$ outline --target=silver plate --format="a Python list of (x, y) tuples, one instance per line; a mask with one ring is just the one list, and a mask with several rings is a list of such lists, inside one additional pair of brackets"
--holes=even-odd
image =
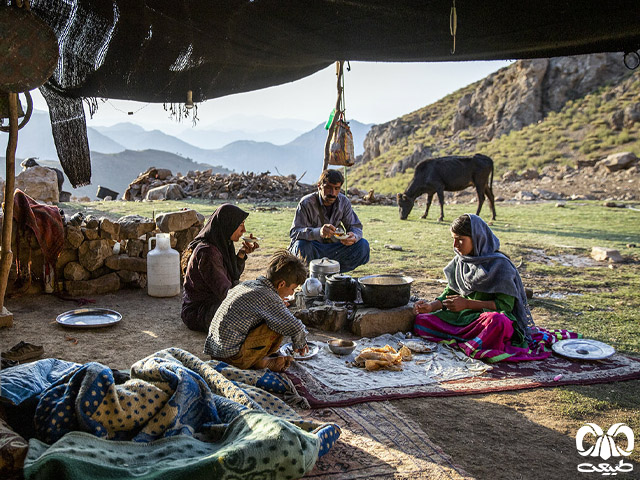
[(556, 342), (552, 346), (553, 351), (563, 356), (576, 359), (593, 360), (597, 360), (607, 358), (611, 356), (615, 353), (615, 349), (611, 346), (600, 341), (589, 339), (567, 339)]
[(119, 322), (122, 318), (121, 314), (115, 311), (101, 308), (82, 308), (69, 311), (61, 314), (57, 316), (56, 320), (59, 324), (67, 327), (82, 328), (98, 328), (112, 325)]
[(319, 345), (313, 342), (307, 342), (309, 349), (309, 354), (302, 356), (298, 355), (293, 352), (293, 348), (291, 342), (284, 344), (280, 347), (279, 354), (287, 356), (292, 356), (296, 360), (307, 360), (312, 358), (318, 354), (320, 349)]

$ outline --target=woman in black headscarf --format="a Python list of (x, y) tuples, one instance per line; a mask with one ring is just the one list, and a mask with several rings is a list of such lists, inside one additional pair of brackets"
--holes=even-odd
[(207, 332), (211, 320), (220, 304), (226, 296), (229, 289), (237, 284), (244, 269), (247, 255), (260, 246), (256, 242), (244, 242), (237, 255), (233, 243), (239, 241), (245, 232), (244, 222), (249, 214), (232, 204), (222, 204), (210, 217), (203, 228), (189, 245), (185, 253), (189, 255), (184, 279), (181, 318), (189, 329)]

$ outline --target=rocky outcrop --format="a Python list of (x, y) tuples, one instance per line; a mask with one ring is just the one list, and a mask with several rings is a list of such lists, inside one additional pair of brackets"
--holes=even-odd
[[(394, 146), (415, 143), (410, 137), (418, 130), (431, 136), (446, 136), (449, 144), (454, 144), (459, 151), (472, 152), (478, 141), (490, 141), (510, 132), (541, 121), (551, 113), (561, 110), (569, 101), (579, 99), (605, 85), (615, 83), (630, 75), (618, 53), (597, 54), (545, 59), (521, 60), (486, 77), (471, 88), (459, 99), (450, 121), (430, 106), (387, 123), (373, 126), (364, 141), (365, 152), (357, 161), (365, 163), (375, 159)], [(440, 155), (439, 150), (443, 147), (436, 142), (432, 145), (421, 145), (410, 155), (392, 164), (386, 171), (387, 176), (392, 176), (413, 166), (422, 159)], [(611, 114), (608, 122), (615, 131), (627, 128), (640, 120), (640, 104), (634, 104)], [(621, 95), (625, 93), (614, 90), (611, 95)]]
[(522, 60), (483, 79), (474, 92), (464, 96), (458, 103), (457, 113), (454, 117), (451, 130), (453, 134), (472, 127), (477, 129), (476, 134), (486, 140), (496, 138), (513, 130), (519, 130), (528, 125), (541, 120), (553, 111), (558, 111), (569, 101), (583, 97), (603, 85), (620, 80), (629, 73), (622, 63), (619, 54), (603, 54), (598, 54), (544, 59)]

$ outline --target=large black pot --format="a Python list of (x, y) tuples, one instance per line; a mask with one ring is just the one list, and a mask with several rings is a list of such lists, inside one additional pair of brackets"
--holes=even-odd
[(357, 283), (353, 278), (347, 275), (337, 274), (326, 276), (325, 285), (325, 295), (327, 299), (336, 302), (355, 302), (357, 295)]
[(413, 277), (398, 275), (373, 275), (358, 278), (363, 303), (367, 306), (378, 308), (393, 308), (405, 305), (409, 302), (411, 294), (411, 284), (413, 281)]

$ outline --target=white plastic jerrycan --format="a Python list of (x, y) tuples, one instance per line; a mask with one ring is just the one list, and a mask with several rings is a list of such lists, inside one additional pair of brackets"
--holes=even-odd
[[(147, 287), (148, 295), (155, 297), (171, 297), (179, 294), (181, 289), (180, 280), (180, 254), (170, 246), (170, 237), (168, 233), (159, 233), (154, 237), (148, 239), (149, 250), (147, 257)], [(152, 241), (156, 241), (155, 249), (151, 249)]]

